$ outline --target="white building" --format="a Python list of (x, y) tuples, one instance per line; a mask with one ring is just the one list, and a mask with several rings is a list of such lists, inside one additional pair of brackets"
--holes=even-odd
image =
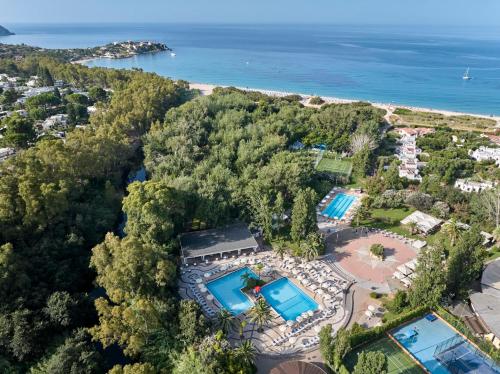
[(407, 225), (411, 223), (415, 224), (417, 229), (422, 233), (426, 235), (430, 234), (434, 232), (440, 227), (443, 222), (442, 220), (434, 217), (430, 215), (417, 210), (402, 220), (400, 224)]
[(399, 142), (399, 146), (396, 152), (396, 156), (401, 162), (399, 169), (399, 177), (411, 180), (421, 181), (422, 179), (419, 173), (419, 169), (426, 164), (419, 163), (418, 156), (422, 151), (416, 145), (417, 132), (398, 131), (402, 136)]
[(8, 158), (15, 154), (15, 150), (12, 148), (0, 148), (0, 162), (2, 162), (6, 160)]
[(59, 125), (66, 126), (68, 121), (68, 116), (65, 114), (58, 114), (50, 117), (45, 120), (42, 124), (43, 131), (44, 130), (49, 130), (53, 128), (54, 126)]
[(470, 153), (470, 156), (477, 161), (495, 161), (496, 166), (500, 166), (500, 148), (493, 148), (481, 146), (476, 150)]
[(467, 179), (457, 179), (454, 186), (455, 188), (459, 189), (464, 192), (479, 192), (494, 188), (495, 187), (497, 183), (496, 182), (488, 181), (475, 181)]

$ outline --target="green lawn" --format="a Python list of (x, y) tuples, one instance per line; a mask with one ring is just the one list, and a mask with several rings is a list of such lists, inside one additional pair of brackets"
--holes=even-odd
[(416, 363), (389, 338), (386, 337), (359, 348), (350, 353), (344, 360), (346, 366), (349, 371), (352, 371), (356, 363), (358, 354), (363, 351), (367, 352), (372, 351), (382, 351), (386, 356), (388, 363), (388, 374), (396, 374), (400, 373), (409, 374), (420, 374), (424, 372)]
[(370, 210), (371, 215), (370, 219), (360, 222), (360, 225), (367, 227), (371, 227), (390, 231), (402, 235), (409, 237), (412, 237), (407, 229), (403, 226), (399, 222), (410, 214), (416, 209), (410, 208), (379, 209), (374, 208)]
[(352, 167), (352, 162), (339, 159), (335, 159), (326, 157), (323, 157), (317, 166), (317, 170), (321, 172), (325, 172), (338, 175), (343, 176), (349, 177), (351, 175)]

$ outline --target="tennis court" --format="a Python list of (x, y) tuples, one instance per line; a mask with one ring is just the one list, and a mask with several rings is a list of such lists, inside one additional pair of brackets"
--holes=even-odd
[(345, 360), (347, 368), (352, 371), (356, 363), (358, 354), (362, 352), (380, 351), (383, 352), (387, 359), (388, 365), (388, 374), (398, 374), (402, 373), (409, 374), (421, 374), (425, 372), (413, 361), (413, 359), (400, 349), (390, 338), (386, 337), (362, 347), (350, 353)]
[(350, 161), (346, 161), (338, 159), (334, 159), (325, 157), (323, 157), (317, 166), (317, 170), (321, 172), (325, 172), (342, 176), (350, 177), (352, 169), (352, 164)]

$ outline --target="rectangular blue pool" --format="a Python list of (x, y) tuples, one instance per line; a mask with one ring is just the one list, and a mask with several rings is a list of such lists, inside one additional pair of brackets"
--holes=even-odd
[(304, 312), (311, 310), (315, 311), (318, 307), (317, 303), (286, 277), (285, 278), (281, 278), (262, 287), (261, 294), (272, 307), (275, 311), (279, 313), (284, 320), (294, 320)]
[(321, 213), (322, 215), (326, 215), (330, 218), (337, 219), (342, 219), (345, 214), (352, 204), (356, 201), (357, 197), (352, 195), (348, 195), (343, 193), (338, 193), (334, 198), (329, 204)]
[(392, 331), (391, 335), (403, 346), (425, 367), (433, 374), (448, 374), (457, 372), (495, 374), (500, 373), (500, 368), (493, 363), (492, 361), (439, 318), (432, 321), (424, 317)]
[(258, 276), (247, 267), (245, 267), (216, 279), (206, 284), (207, 288), (223, 307), (234, 315), (237, 315), (246, 311), (253, 306), (252, 302), (241, 290), (245, 285), (245, 281), (241, 278), (244, 273), (249, 273), (251, 277), (258, 279)]

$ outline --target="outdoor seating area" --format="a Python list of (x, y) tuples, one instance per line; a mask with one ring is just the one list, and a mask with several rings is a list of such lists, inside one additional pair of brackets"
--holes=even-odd
[(415, 271), (417, 266), (417, 259), (414, 259), (410, 261), (397, 267), (397, 270), (393, 273), (393, 278), (398, 280), (406, 287), (410, 287), (411, 284), (416, 275)]
[[(286, 277), (317, 302), (317, 310), (308, 310), (293, 320), (286, 321), (274, 310), (272, 322), (265, 326), (264, 332), (258, 333), (253, 323), (248, 323), (244, 330), (244, 336), (253, 339), (254, 344), (259, 351), (273, 354), (303, 351), (315, 347), (319, 342), (318, 333), (325, 324), (333, 324), (335, 331), (347, 322), (345, 307), (345, 293), (350, 286), (350, 282), (337, 273), (326, 261), (317, 260), (306, 263), (292, 257), (286, 256), (282, 259), (270, 251), (231, 256), (227, 258), (214, 261), (204, 261), (198, 264), (185, 264), (181, 271), (181, 278), (179, 284), (181, 297), (195, 300), (200, 306), (207, 318), (215, 319), (222, 305), (207, 288), (208, 283), (243, 267), (248, 267), (255, 270), (253, 265), (262, 264), (259, 268), (259, 276), (267, 283)], [(239, 340), (239, 334), (234, 330), (229, 339)], [(245, 312), (234, 317), (242, 321), (245, 317)]]

